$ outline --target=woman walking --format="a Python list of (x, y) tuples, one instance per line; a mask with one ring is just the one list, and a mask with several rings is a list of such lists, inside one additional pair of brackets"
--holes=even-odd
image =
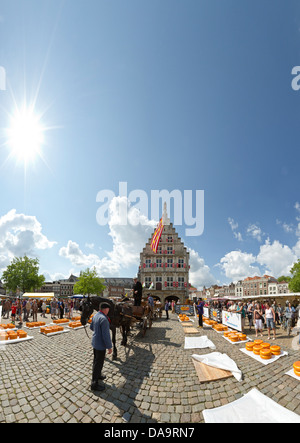
[(261, 307), (258, 305), (260, 304), (256, 304), (254, 312), (254, 319), (255, 323), (256, 337), (258, 337), (258, 331), (260, 332), (261, 338), (263, 335), (263, 322), (262, 324), (263, 317), (263, 313)]
[(269, 303), (266, 303), (265, 312), (266, 321), (268, 332), (268, 338), (270, 341), (270, 334), (271, 328), (273, 331), (273, 340), (277, 339), (276, 338), (275, 318), (275, 313), (273, 308), (271, 307), (270, 307)]

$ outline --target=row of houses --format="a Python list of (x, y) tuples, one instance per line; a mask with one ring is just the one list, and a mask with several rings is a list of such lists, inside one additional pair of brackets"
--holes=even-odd
[[(79, 278), (76, 276), (71, 274), (68, 279), (63, 279), (51, 282), (45, 282), (43, 286), (34, 292), (41, 293), (54, 293), (55, 298), (66, 298), (74, 295), (74, 286)], [(105, 278), (104, 281), (105, 289), (103, 292), (102, 296), (107, 297), (123, 297), (126, 293), (130, 293), (133, 285), (133, 281), (132, 278)], [(0, 279), (0, 295), (6, 295), (6, 291)]]
[[(36, 292), (43, 293), (54, 293), (55, 298), (66, 298), (74, 295), (74, 286), (78, 280), (78, 276), (70, 275), (69, 279), (64, 279), (52, 282), (47, 282)], [(106, 288), (103, 292), (102, 296), (107, 297), (122, 297), (132, 289), (133, 283), (132, 278), (105, 278), (103, 283)]]
[(276, 278), (268, 275), (248, 277), (235, 283), (231, 283), (230, 285), (226, 285), (222, 286), (214, 285), (209, 288), (204, 287), (202, 291), (197, 291), (197, 295), (202, 298), (227, 297), (238, 297), (236, 298), (266, 295), (274, 295), (285, 294), (289, 293), (288, 282), (283, 281), (279, 282)]

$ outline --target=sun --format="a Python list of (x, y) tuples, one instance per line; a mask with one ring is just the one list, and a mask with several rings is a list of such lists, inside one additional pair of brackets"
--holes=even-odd
[(36, 114), (32, 107), (23, 106), (21, 109), (16, 109), (15, 113), (11, 115), (9, 127), (7, 129), (7, 144), (10, 150), (10, 154), (17, 159), (26, 163), (31, 160), (34, 160), (37, 155), (41, 155), (41, 148), (45, 141), (44, 134), (45, 129), (42, 124), (40, 116)]

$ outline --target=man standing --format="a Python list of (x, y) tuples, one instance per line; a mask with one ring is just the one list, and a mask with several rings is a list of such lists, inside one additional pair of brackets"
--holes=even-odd
[(105, 390), (105, 385), (98, 385), (98, 380), (104, 380), (106, 377), (102, 375), (102, 370), (104, 363), (106, 352), (108, 349), (108, 354), (112, 354), (112, 345), (110, 333), (110, 321), (107, 316), (110, 309), (110, 304), (106, 302), (101, 303), (99, 312), (92, 318), (92, 322), (90, 328), (93, 332), (92, 345), (94, 352), (93, 370), (92, 377), (91, 390), (96, 391), (101, 391)]
[(203, 302), (201, 298), (198, 301), (198, 305), (195, 304), (198, 313), (199, 319), (199, 328), (203, 328), (203, 315), (204, 301)]
[(143, 291), (142, 284), (136, 279), (138, 278), (134, 278), (133, 294), (134, 300), (134, 306), (141, 306), (142, 294), (142, 289)]
[(33, 321), (33, 322), (37, 322), (37, 318), (38, 308), (37, 302), (38, 301), (34, 300), (32, 305)]

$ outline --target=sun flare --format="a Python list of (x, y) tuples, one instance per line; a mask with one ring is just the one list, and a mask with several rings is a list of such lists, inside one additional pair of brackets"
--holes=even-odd
[(21, 110), (17, 109), (15, 113), (11, 117), (10, 125), (7, 131), (7, 143), (13, 156), (22, 161), (27, 162), (34, 159), (36, 156), (41, 154), (41, 148), (44, 142), (44, 129), (41, 123), (39, 116), (35, 114), (34, 109), (23, 107)]

